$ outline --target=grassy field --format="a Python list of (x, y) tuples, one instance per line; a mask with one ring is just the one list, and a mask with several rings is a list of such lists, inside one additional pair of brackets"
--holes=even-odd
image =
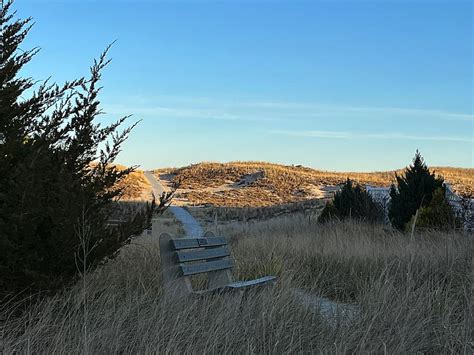
[[(300, 166), (286, 166), (262, 162), (233, 162), (224, 164), (216, 163), (202, 163), (176, 169), (159, 169), (154, 171), (157, 176), (182, 181), (177, 194), (178, 199), (182, 199), (191, 205), (207, 205), (231, 207), (259, 207), (298, 202), (310, 199), (330, 197), (330, 187), (338, 185), (350, 178), (364, 185), (368, 184), (376, 186), (389, 186), (395, 180), (395, 171), (366, 173), (350, 172), (332, 172), (316, 170)], [(467, 196), (474, 193), (474, 169), (470, 169), (443, 167), (433, 167), (435, 173), (444, 176), (447, 182), (451, 184), (457, 193)]]
[[(0, 317), (0, 353), (191, 353), (368, 353), (473, 353), (472, 261), (473, 249), (472, 239), (462, 235), (428, 232), (411, 237), (376, 226), (354, 223), (342, 223), (322, 226), (315, 223), (311, 212), (279, 216), (264, 221), (230, 222), (216, 226), (217, 232), (229, 237), (236, 265), (235, 276), (239, 279), (248, 279), (269, 274), (281, 277), (273, 288), (250, 294), (238, 304), (232, 295), (212, 297), (164, 299), (162, 295), (159, 254), (157, 235), (165, 230), (156, 223), (153, 236), (141, 237), (124, 249), (118, 259), (90, 274), (75, 287), (55, 297), (32, 304), (22, 318), (7, 317), (14, 304), (2, 305)], [(355, 305), (359, 311), (356, 318), (329, 321), (316, 312), (312, 312), (295, 296), (294, 289)]]
[(200, 206), (186, 206), (185, 208), (196, 218), (197, 218), (202, 226), (214, 228), (216, 223), (220, 226), (222, 224), (234, 222), (245, 222), (259, 220), (264, 220), (270, 218), (287, 215), (297, 212), (306, 212), (319, 213), (325, 205), (324, 201), (315, 199), (294, 203), (260, 207), (230, 207)]

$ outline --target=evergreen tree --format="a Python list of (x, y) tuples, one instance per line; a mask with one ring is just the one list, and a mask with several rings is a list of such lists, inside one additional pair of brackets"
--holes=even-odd
[(428, 206), (420, 208), (418, 216), (415, 221), (414, 215), (404, 229), (408, 230), (412, 230), (412, 223), (416, 223), (415, 227), (420, 229), (430, 229), (443, 230), (447, 231), (462, 228), (462, 221), (458, 218), (456, 216), (452, 207), (447, 200), (445, 194), (446, 194), (444, 188), (437, 188), (433, 194), (431, 201)]
[(409, 222), (419, 208), (428, 206), (430, 204), (434, 191), (439, 188), (444, 188), (444, 178), (436, 178), (435, 174), (430, 172), (419, 151), (417, 150), (412, 164), (407, 168), (402, 176), (396, 175), (397, 186), (392, 185), (390, 192), (391, 200), (389, 210), (389, 217), (393, 226), (398, 229), (403, 230), (407, 222)]
[(136, 167), (123, 170), (116, 169), (112, 164), (133, 126), (117, 132), (127, 116), (110, 125), (103, 127), (95, 121), (101, 113), (98, 95), (101, 89), (98, 85), (102, 70), (108, 63), (106, 57), (107, 49), (91, 68), (89, 79), (81, 78), (60, 86), (46, 82), (39, 86), (35, 92), (28, 97), (28, 93), (36, 87), (34, 79), (18, 77), (20, 70), (39, 52), (35, 49), (23, 51), (19, 47), (31, 29), (31, 18), (24, 20), (14, 19), (15, 13), (11, 11), (12, 1), (2, 1), (0, 12), (0, 296), (14, 293), (20, 290), (52, 290), (66, 285), (73, 280), (84, 257), (79, 247), (86, 237), (86, 247), (89, 251), (86, 268), (96, 267), (105, 257), (113, 257), (120, 246), (127, 242), (132, 234), (138, 233), (150, 222), (153, 204), (135, 215), (120, 227), (112, 228), (106, 224), (113, 201), (120, 197), (123, 190), (116, 185)]
[(333, 201), (327, 203), (320, 216), (318, 221), (323, 223), (333, 219), (341, 219), (350, 218), (372, 222), (381, 221), (383, 218), (383, 213), (380, 206), (379, 206), (374, 202), (369, 194), (358, 184), (354, 185), (350, 179), (347, 180), (340, 190), (336, 192)]

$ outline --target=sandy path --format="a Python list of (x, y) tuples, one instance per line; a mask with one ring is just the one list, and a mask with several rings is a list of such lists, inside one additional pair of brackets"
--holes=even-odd
[[(198, 222), (188, 211), (181, 207), (177, 206), (170, 206), (169, 210), (182, 224), (185, 231), (185, 237), (192, 238), (198, 238), (203, 236), (204, 232), (202, 228)], [(148, 181), (149, 181), (154, 193), (157, 197), (161, 195), (165, 190), (165, 187), (158, 181), (151, 171), (145, 171), (144, 174)]]

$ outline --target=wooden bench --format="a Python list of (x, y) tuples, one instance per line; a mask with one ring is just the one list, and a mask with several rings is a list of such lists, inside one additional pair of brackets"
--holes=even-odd
[[(253, 280), (247, 281), (234, 281), (230, 270), (233, 266), (227, 241), (221, 237), (215, 237), (211, 232), (207, 232), (202, 238), (172, 238), (169, 234), (163, 233), (159, 239), (162, 273), (164, 288), (167, 293), (171, 292), (175, 294), (201, 294), (211, 292), (220, 292), (236, 290), (243, 290), (247, 288), (266, 284), (276, 280), (276, 276), (267, 276)], [(208, 276), (208, 288), (205, 290), (194, 291), (192, 287), (190, 276), (207, 272)]]

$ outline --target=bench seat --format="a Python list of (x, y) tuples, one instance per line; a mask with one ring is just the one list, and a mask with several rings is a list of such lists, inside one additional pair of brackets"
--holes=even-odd
[[(257, 279), (245, 281), (234, 281), (230, 269), (234, 266), (230, 256), (230, 250), (226, 239), (222, 237), (215, 237), (212, 233), (208, 232), (201, 238), (173, 238), (168, 234), (165, 233), (160, 236), (160, 251), (163, 281), (165, 292), (173, 292), (203, 294), (211, 292), (216, 293), (223, 292), (244, 290), (248, 288), (261, 286), (275, 281), (277, 276), (265, 276)], [(207, 272), (209, 284), (206, 290), (194, 291), (191, 284), (190, 276)]]

